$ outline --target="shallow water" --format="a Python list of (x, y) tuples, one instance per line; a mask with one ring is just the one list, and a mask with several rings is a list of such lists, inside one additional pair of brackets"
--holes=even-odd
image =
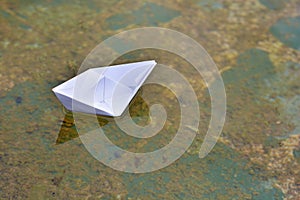
[[(94, 0), (82, 1), (57, 0), (41, 1), (5, 1), (0, 2), (0, 70), (0, 199), (183, 199), (297, 199), (300, 195), (300, 146), (299, 142), (300, 132), (300, 51), (300, 0), (251, 0), (247, 1), (231, 0), (196, 0), (163, 2), (159, 1), (98, 1)], [(143, 174), (131, 174), (113, 170), (93, 158), (84, 147), (78, 136), (72, 114), (64, 109), (50, 89), (75, 75), (86, 55), (99, 43), (110, 36), (125, 30), (145, 26), (155, 26), (173, 29), (186, 34), (201, 44), (213, 58), (222, 73), (227, 95), (227, 114), (226, 121), (221, 137), (213, 150), (206, 158), (199, 159), (198, 152), (207, 129), (210, 116), (210, 98), (201, 78), (186, 61), (170, 53), (151, 49), (132, 52), (119, 58), (115, 63), (120, 63), (151, 59), (170, 65), (187, 77), (197, 94), (201, 112), (201, 121), (198, 132), (193, 144), (184, 155), (170, 166), (154, 172)], [(152, 138), (146, 140), (129, 137), (118, 128), (112, 118), (98, 117), (99, 124), (106, 130), (107, 137), (117, 145), (132, 152), (149, 152), (166, 145), (175, 135), (180, 113), (177, 100), (171, 92), (158, 86), (144, 86), (130, 104), (129, 110), (135, 122), (141, 125), (147, 124), (149, 119), (149, 107), (141, 97), (141, 92), (154, 94), (153, 102), (161, 102), (168, 112), (168, 120), (162, 131)]]

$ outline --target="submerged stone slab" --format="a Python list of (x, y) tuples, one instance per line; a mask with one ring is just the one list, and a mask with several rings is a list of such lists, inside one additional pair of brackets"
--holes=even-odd
[(286, 45), (297, 50), (300, 50), (300, 16), (296, 16), (298, 17), (294, 17), (284, 18), (279, 20), (270, 28), (270, 32), (279, 40)]
[(156, 26), (160, 23), (164, 23), (167, 22), (180, 15), (180, 12), (171, 9), (163, 6), (158, 5), (154, 3), (148, 3), (148, 2), (138, 9), (134, 10), (130, 13), (125, 13), (114, 15), (106, 19), (106, 21), (108, 25), (111, 29), (115, 30), (127, 27), (128, 25), (135, 24), (147, 26)]
[(287, 1), (288, 0), (259, 0), (261, 4), (262, 4), (268, 8), (274, 10), (279, 10), (285, 7), (285, 5)]

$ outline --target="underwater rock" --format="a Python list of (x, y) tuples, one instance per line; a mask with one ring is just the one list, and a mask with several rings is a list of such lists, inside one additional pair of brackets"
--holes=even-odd
[(279, 40), (286, 45), (297, 50), (300, 50), (300, 36), (299, 38), (300, 32), (300, 16), (296, 16), (298, 17), (294, 17), (284, 18), (279, 20), (270, 28), (270, 32)]
[(123, 28), (131, 24), (135, 24), (151, 26), (156, 26), (159, 24), (157, 23), (162, 23), (167, 22), (180, 15), (180, 12), (167, 8), (163, 6), (158, 5), (154, 3), (150, 3), (146, 2), (140, 9), (134, 10), (129, 14), (120, 14), (114, 15), (106, 19), (106, 21), (111, 29), (115, 30)]
[(277, 10), (281, 9), (285, 7), (285, 3), (288, 1), (285, 0), (259, 0), (261, 4), (262, 4), (268, 8), (272, 10)]

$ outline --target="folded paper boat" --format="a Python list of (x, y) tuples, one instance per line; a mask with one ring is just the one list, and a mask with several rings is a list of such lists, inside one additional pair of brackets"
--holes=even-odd
[(103, 67), (89, 69), (82, 73), (54, 88), (52, 90), (63, 105), (70, 111), (110, 116), (120, 116), (124, 111), (134, 96), (155, 67), (156, 63), (153, 59), (152, 61), (147, 61)]

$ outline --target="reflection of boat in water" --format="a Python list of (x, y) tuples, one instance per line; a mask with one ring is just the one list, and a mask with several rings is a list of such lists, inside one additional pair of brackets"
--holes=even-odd
[[(58, 136), (56, 140), (56, 144), (61, 144), (73, 139), (77, 138), (79, 136), (76, 129), (72, 112), (70, 111), (66, 111), (65, 114), (64, 118), (62, 121), (62, 122)], [(97, 119), (100, 126), (104, 126), (109, 122), (108, 117), (97, 116)]]
[[(79, 137), (78, 133), (76, 129), (74, 121), (73, 114), (70, 110), (63, 109), (64, 114), (65, 112), (64, 118), (61, 122), (61, 124), (59, 132), (56, 140), (56, 144), (62, 144), (71, 140)], [(131, 116), (139, 119), (139, 123), (142, 125), (149, 123), (149, 109), (148, 105), (143, 99), (141, 95), (142, 93), (143, 88), (141, 88), (137, 93), (135, 97), (130, 103), (128, 107)], [(108, 124), (113, 123), (114, 123), (113, 117), (107, 116), (102, 116), (98, 115), (96, 116), (99, 126), (103, 127)], [(145, 112), (142, 115), (141, 112)]]
[(132, 99), (156, 65), (156, 63), (153, 59), (152, 61), (146, 61), (112, 66), (108, 67), (92, 68), (82, 73), (71, 79), (52, 89), (56, 96), (67, 109), (72, 111), (109, 116), (120, 116), (126, 108)]
[(78, 137), (78, 134), (76, 130), (72, 113), (73, 112), (67, 111), (62, 122), (58, 136), (56, 140), (56, 144), (60, 144), (70, 140)]

